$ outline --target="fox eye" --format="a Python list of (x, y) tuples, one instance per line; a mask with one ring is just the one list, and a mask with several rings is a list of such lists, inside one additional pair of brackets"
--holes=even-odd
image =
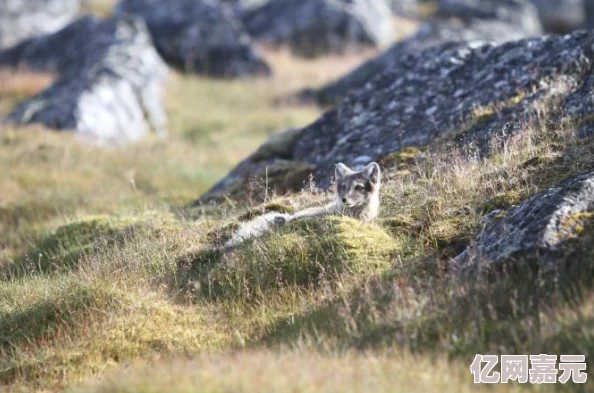
[(364, 190), (364, 187), (361, 185), (357, 185), (355, 188), (355, 190), (360, 192)]
[(340, 186), (340, 190), (344, 191), (345, 189), (346, 191), (346, 184), (341, 184)]

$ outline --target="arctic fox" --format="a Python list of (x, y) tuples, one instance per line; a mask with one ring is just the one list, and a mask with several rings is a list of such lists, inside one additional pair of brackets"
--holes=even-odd
[(309, 208), (298, 212), (292, 215), (280, 213), (268, 213), (258, 217), (242, 225), (223, 246), (224, 250), (236, 247), (246, 240), (260, 237), (275, 228), (295, 220), (331, 215), (345, 215), (365, 221), (372, 221), (378, 216), (380, 203), (379, 192), (381, 184), (381, 172), (378, 163), (372, 162), (360, 171), (355, 171), (341, 163), (337, 164), (335, 170), (335, 201), (325, 206)]

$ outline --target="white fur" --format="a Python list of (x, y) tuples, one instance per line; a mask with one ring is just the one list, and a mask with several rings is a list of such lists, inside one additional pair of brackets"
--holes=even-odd
[(252, 220), (241, 225), (239, 229), (234, 232), (231, 238), (225, 243), (224, 248), (232, 248), (237, 246), (246, 240), (260, 237), (271, 230), (272, 228), (284, 225), (284, 224), (293, 220), (293, 215), (272, 212), (259, 216)]
[[(308, 208), (295, 213), (294, 215), (273, 212), (259, 216), (252, 220), (241, 225), (239, 229), (234, 232), (231, 238), (224, 244), (223, 249), (230, 249), (238, 246), (246, 240), (260, 237), (274, 229), (292, 221), (330, 215), (347, 215), (365, 221), (372, 221), (378, 216), (380, 203), (379, 195), (380, 177), (380, 168), (378, 164), (374, 162), (368, 165), (363, 169), (362, 174), (368, 181), (375, 175), (377, 185), (376, 190), (370, 199), (368, 203), (362, 206), (346, 207), (337, 195), (335, 201), (325, 206)], [(340, 163), (336, 165), (335, 176), (339, 178), (355, 172), (344, 164)]]
[(338, 178), (343, 177), (353, 172), (352, 169), (351, 169), (342, 163), (338, 163), (335, 167), (335, 177)]

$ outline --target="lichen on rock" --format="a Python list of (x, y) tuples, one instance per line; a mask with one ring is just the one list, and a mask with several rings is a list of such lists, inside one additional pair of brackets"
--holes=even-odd
[(594, 209), (594, 172), (589, 171), (571, 178), (534, 196), (508, 211), (502, 219), (491, 219), (477, 237), (474, 244), (454, 260), (464, 272), (475, 272), (483, 270), (497, 270), (521, 261), (528, 262), (531, 266), (545, 269), (556, 269), (564, 264), (579, 263), (580, 259), (594, 257), (591, 246), (577, 245), (586, 238), (590, 241), (590, 236), (587, 228), (591, 228)]
[[(593, 58), (594, 32), (580, 31), (564, 36), (543, 36), (498, 44), (474, 42), (441, 44), (411, 56), (405, 56), (386, 70), (381, 69), (359, 89), (349, 94), (333, 109), (326, 112), (315, 122), (297, 132), (289, 150), (282, 148), (282, 158), (267, 154), (265, 161), (249, 157), (208, 192), (207, 196), (224, 194), (254, 173), (262, 173), (266, 166), (281, 160), (288, 160), (313, 169), (312, 181), (319, 187), (325, 189), (330, 188), (335, 163), (340, 162), (356, 167), (411, 147), (422, 148), (448, 143), (481, 156), (489, 155), (494, 141), (501, 144), (539, 124), (562, 124), (567, 118), (584, 119), (594, 113), (590, 97), (594, 83), (591, 74)], [(269, 178), (266, 186), (275, 188), (274, 180)]]
[(163, 138), (166, 134), (166, 115), (162, 102), (162, 85), (167, 75), (167, 68), (155, 49), (143, 20), (132, 17), (113, 18), (103, 21), (90, 17), (83, 17), (56, 33), (26, 41), (0, 54), (0, 64), (15, 67), (28, 67), (36, 71), (59, 72), (60, 76), (54, 85), (22, 103), (7, 117), (6, 122), (14, 124), (41, 124), (51, 129), (73, 131), (83, 137), (105, 144), (123, 144), (137, 141), (152, 130)]

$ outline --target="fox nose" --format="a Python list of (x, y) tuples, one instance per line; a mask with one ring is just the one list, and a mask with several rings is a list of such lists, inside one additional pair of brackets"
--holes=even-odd
[(347, 202), (347, 198), (342, 198), (342, 202), (345, 203)]

